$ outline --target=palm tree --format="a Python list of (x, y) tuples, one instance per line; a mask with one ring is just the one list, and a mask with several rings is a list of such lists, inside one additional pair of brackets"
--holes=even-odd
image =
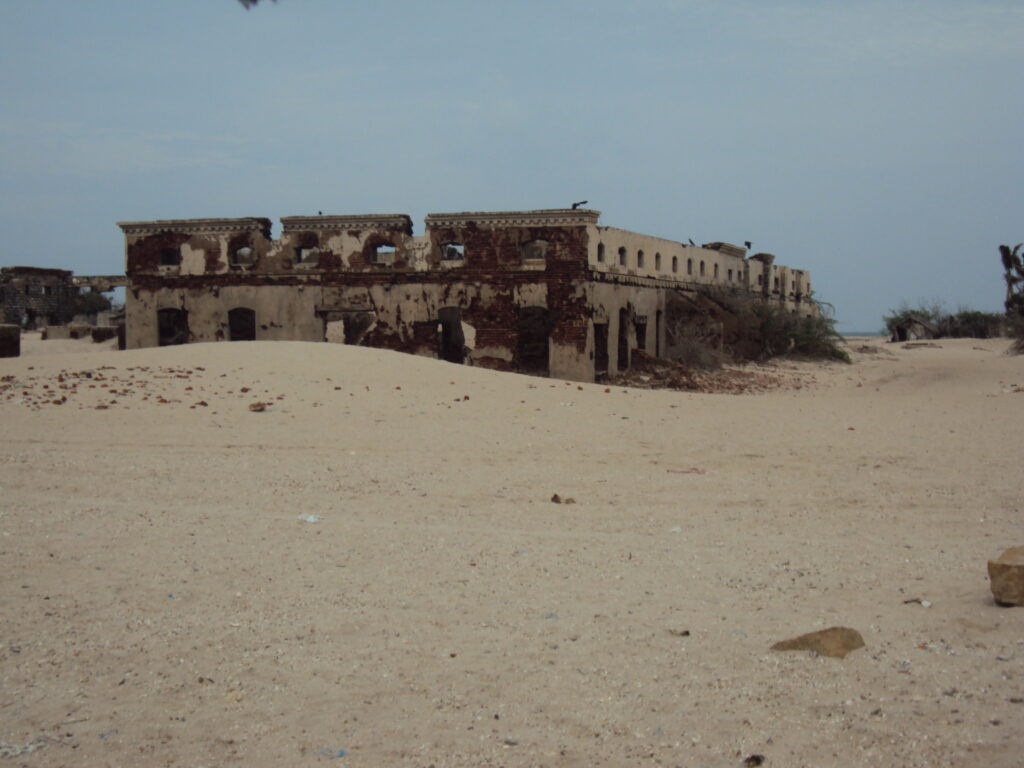
[(1004, 271), (1004, 278), (1007, 285), (1005, 306), (1011, 334), (1016, 340), (1012, 349), (1016, 353), (1020, 354), (1024, 353), (1024, 261), (1021, 256), (1020, 250), (1024, 244), (1018, 244), (1012, 248), (1007, 245), (1000, 245), (999, 249)]
[(1006, 302), (1007, 311), (1011, 311), (1011, 306), (1019, 306), (1024, 299), (1024, 266), (1020, 253), (1022, 244), (1018, 244), (1011, 249), (1008, 245), (999, 245), (1001, 258), (1005, 273), (1004, 277), (1007, 285)]

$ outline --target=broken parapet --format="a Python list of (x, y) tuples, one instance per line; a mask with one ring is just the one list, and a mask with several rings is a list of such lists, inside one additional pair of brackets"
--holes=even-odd
[(12, 324), (4, 324), (0, 326), (0, 358), (15, 357), (20, 357), (20, 327)]

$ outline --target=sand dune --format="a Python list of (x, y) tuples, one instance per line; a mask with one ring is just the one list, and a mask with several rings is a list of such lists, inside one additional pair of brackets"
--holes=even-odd
[[(765, 395), (735, 396), (623, 389), (504, 374), (371, 349), (305, 343), (237, 343), (117, 352), (84, 342), (44, 342), (28, 337), (22, 359), (0, 360), (0, 543), (3, 577), (0, 587), (0, 754), (20, 752), (12, 766), (358, 765), (363, 766), (736, 766), (759, 754), (767, 766), (1020, 766), (1024, 745), (1024, 610), (994, 606), (984, 564), (1006, 547), (1024, 544), (1024, 358), (1004, 356), (1005, 341), (956, 340), (918, 349), (856, 340), (855, 365), (782, 363), (769, 370), (794, 385)], [(835, 625), (856, 628), (867, 645), (841, 660), (768, 650), (775, 641)]]

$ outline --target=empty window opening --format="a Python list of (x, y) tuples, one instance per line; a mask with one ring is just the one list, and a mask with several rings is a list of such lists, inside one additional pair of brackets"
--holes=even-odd
[(693, 273), (693, 259), (688, 257), (687, 262), (687, 275), (692, 275)]
[(229, 258), (230, 265), (236, 267), (245, 267), (252, 266), (255, 262), (255, 252), (253, 248), (249, 246), (245, 246), (236, 249), (230, 253)]
[(295, 250), (295, 262), (301, 264), (314, 265), (319, 263), (320, 250), (316, 247), (297, 247)]
[(702, 260), (699, 265), (699, 272), (700, 276), (704, 276), (705, 274), (705, 262)]
[(609, 336), (607, 323), (594, 323), (594, 343), (595, 379), (598, 380), (607, 377), (609, 365), (609, 351), (608, 346)]
[(465, 359), (465, 339), (462, 327), (460, 310), (456, 307), (446, 307), (438, 310), (438, 322), (439, 330), (438, 334), (439, 354), (440, 358), (447, 361), (462, 364)]
[(441, 244), (440, 249), (441, 255), (441, 259), (445, 261), (464, 261), (465, 257), (465, 246), (462, 244), (451, 242)]
[(618, 332), (617, 357), (618, 371), (621, 372), (629, 368), (629, 331), (628, 327), (629, 317), (629, 311), (625, 308), (620, 308), (618, 315)]
[(158, 346), (167, 346), (185, 344), (188, 340), (189, 333), (188, 324), (188, 311), (176, 308), (166, 308), (157, 311), (158, 338)]
[(773, 281), (773, 290), (778, 292), (779, 288), (779, 278), (775, 277)]
[(627, 250), (623, 247), (618, 248), (618, 264), (621, 266), (627, 266), (628, 257), (627, 256)]
[(647, 324), (647, 316), (637, 316), (634, 320), (634, 328), (636, 336), (636, 348), (640, 350), (646, 350)]
[(45, 284), (42, 288), (42, 295), (47, 296), (53, 295), (53, 287)]
[(656, 270), (661, 270), (662, 261), (662, 257), (660, 252), (656, 252), (655, 257), (655, 264), (654, 266)]
[(637, 255), (637, 264), (638, 268), (643, 268), (645, 265), (645, 255), (643, 250), (638, 250)]
[(396, 247), (392, 244), (381, 244), (374, 247), (372, 262), (376, 265), (388, 266), (394, 263), (396, 252)]
[(599, 243), (597, 249), (597, 261), (600, 263), (604, 263), (606, 258), (605, 253), (605, 247), (603, 243)]
[(672, 273), (678, 273), (678, 257), (674, 256), (673, 255), (672, 260), (671, 269)]
[(229, 341), (256, 341), (256, 312), (250, 308), (238, 307), (228, 311)]
[(166, 247), (161, 249), (160, 254), (160, 266), (180, 266), (181, 262), (181, 251), (180, 247)]
[(719, 275), (719, 266), (717, 263), (713, 265), (713, 275), (714, 279), (718, 279)]
[(762, 286), (763, 284), (763, 275), (758, 275), (758, 286)]
[(549, 312), (546, 307), (532, 306), (519, 309), (518, 326), (518, 355), (520, 368), (526, 372), (547, 374), (549, 369), (549, 341), (550, 325)]
[(730, 269), (727, 272), (727, 280), (730, 282), (734, 281), (733, 280), (733, 271), (734, 270)]
[(550, 245), (549, 241), (542, 239), (534, 239), (521, 244), (521, 255), (524, 260), (543, 260), (546, 256)]

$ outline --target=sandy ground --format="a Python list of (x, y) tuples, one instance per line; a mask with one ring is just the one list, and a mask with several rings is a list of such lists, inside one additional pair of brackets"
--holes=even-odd
[[(23, 358), (0, 360), (0, 751), (10, 766), (740, 766), (762, 756), (764, 766), (1019, 766), (1024, 764), (1024, 611), (993, 604), (985, 561), (1024, 541), (1024, 357), (1006, 357), (1004, 341), (955, 340), (917, 348), (855, 340), (855, 365), (786, 363), (768, 369), (793, 384), (772, 393), (742, 396), (627, 390), (497, 373), (377, 350), (307, 343), (237, 343), (119, 352), (87, 343), (25, 337)], [(775, 641), (835, 625), (857, 628), (867, 645), (843, 659), (769, 651)]]

